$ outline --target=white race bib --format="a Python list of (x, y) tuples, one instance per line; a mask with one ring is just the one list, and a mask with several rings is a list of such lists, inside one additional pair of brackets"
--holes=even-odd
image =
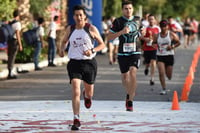
[(136, 50), (136, 43), (124, 43), (123, 46), (123, 52), (135, 52)]

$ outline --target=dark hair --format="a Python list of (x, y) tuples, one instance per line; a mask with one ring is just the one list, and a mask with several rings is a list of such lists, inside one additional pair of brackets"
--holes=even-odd
[(13, 17), (15, 17), (19, 16), (19, 12), (16, 8), (16, 10), (14, 10), (13, 15)]
[(38, 23), (38, 24), (42, 24), (44, 22), (44, 18), (40, 17), (37, 19)]
[(169, 24), (167, 20), (163, 19), (165, 20), (161, 20), (159, 24), (160, 24), (160, 27), (164, 27), (168, 25)]
[(167, 19), (173, 19), (173, 17), (172, 16), (168, 16)]
[(54, 16), (54, 21), (57, 21), (58, 20), (58, 16), (56, 16), (58, 15)]
[(77, 5), (73, 7), (73, 14), (74, 14), (76, 10), (82, 10), (85, 15), (86, 15), (85, 7), (81, 5)]
[(122, 6), (122, 9), (124, 5), (129, 5), (129, 4), (133, 5), (131, 1), (125, 0), (122, 2), (121, 8)]
[(150, 16), (155, 17), (155, 15), (153, 14), (149, 14), (148, 18), (149, 17), (152, 17)]

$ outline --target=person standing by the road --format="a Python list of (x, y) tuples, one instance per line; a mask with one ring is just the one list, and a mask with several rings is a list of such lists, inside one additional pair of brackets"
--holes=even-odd
[(154, 15), (150, 14), (148, 17), (149, 25), (146, 29), (146, 33), (143, 39), (143, 48), (144, 54), (143, 52), (144, 58), (145, 67), (144, 74), (147, 75), (148, 75), (149, 71), (149, 66), (150, 68), (150, 85), (154, 85), (154, 75), (156, 68), (156, 56), (157, 46), (152, 46), (153, 38), (154, 35), (159, 33), (160, 31), (160, 27), (156, 25), (157, 22)]
[(161, 20), (160, 23), (161, 32), (160, 33), (155, 35), (154, 38), (153, 43), (154, 45), (158, 45), (157, 54), (157, 64), (159, 73), (159, 77), (162, 88), (161, 92), (159, 93), (162, 95), (166, 95), (167, 93), (166, 89), (165, 76), (165, 74), (170, 81), (172, 77), (172, 76), (174, 60), (174, 49), (180, 45), (180, 42), (178, 36), (173, 32), (169, 30), (169, 24), (167, 20)]
[(141, 49), (137, 42), (137, 40), (139, 36), (139, 31), (140, 17), (136, 16), (133, 16), (133, 6), (131, 1), (126, 1), (122, 2), (122, 10), (123, 16), (120, 17), (114, 20), (113, 24), (108, 35), (108, 40), (112, 40), (118, 37), (119, 37), (118, 57), (118, 61), (121, 73), (122, 81), (122, 83), (126, 90), (127, 95), (126, 98), (126, 103), (125, 103), (127, 112), (128, 111), (133, 111), (133, 99), (135, 95), (136, 87), (136, 74), (137, 70), (139, 67), (140, 63), (140, 59)]
[(15, 34), (14, 34), (13, 38), (8, 41), (8, 62), (7, 66), (8, 70), (8, 75), (7, 79), (15, 79), (18, 77), (12, 73), (13, 66), (14, 64), (18, 49), (20, 50), (18, 51), (22, 51), (23, 50), (23, 46), (22, 45), (20, 33), (21, 31), (21, 23), (19, 22), (20, 18), (19, 16), (19, 12), (20, 11), (16, 10), (13, 12), (14, 20), (10, 23), (12, 23), (11, 25), (14, 30)]
[(54, 16), (53, 20), (50, 24), (49, 26), (48, 39), (48, 66), (50, 66), (55, 67), (56, 65), (54, 64), (54, 60), (56, 53), (56, 37), (57, 23), (56, 23), (58, 20), (58, 16)]
[[(72, 130), (78, 130), (81, 124), (79, 119), (80, 109), (81, 82), (83, 79), (83, 84), (85, 89), (83, 90), (83, 94), (85, 105), (86, 108), (90, 108), (92, 104), (91, 100), (93, 96), (94, 88), (94, 84), (97, 72), (97, 63), (95, 58), (96, 52), (100, 51), (101, 50), (105, 47), (105, 45), (101, 36), (99, 32), (95, 26), (86, 22), (86, 13), (84, 7), (80, 5), (78, 5), (73, 8), (73, 17), (75, 21), (75, 25), (71, 25), (67, 27), (66, 32), (66, 33), (62, 42), (61, 47), (59, 54), (62, 58), (64, 55), (64, 53), (68, 43), (69, 41), (69, 45), (68, 56), (70, 60), (68, 63), (67, 68), (70, 81), (72, 88), (72, 104), (74, 116), (73, 127), (72, 125)], [(94, 47), (94, 38), (98, 42), (98, 46)]]
[(44, 26), (43, 28), (44, 23), (44, 19), (41, 17), (39, 17), (37, 21), (38, 23), (38, 31), (37, 29), (38, 35), (39, 35), (38, 40), (35, 46), (34, 53), (34, 63), (35, 69), (36, 71), (41, 70), (43, 69), (40, 67), (39, 66), (39, 59), (41, 51), (41, 47), (42, 49), (44, 45), (43, 35), (44, 37)]

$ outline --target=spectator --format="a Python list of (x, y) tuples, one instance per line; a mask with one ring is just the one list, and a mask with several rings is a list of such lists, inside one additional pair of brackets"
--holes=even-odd
[(16, 10), (13, 12), (13, 16), (14, 18), (10, 23), (15, 32), (15, 33), (12, 39), (8, 40), (8, 65), (7, 63), (8, 71), (8, 75), (7, 79), (15, 79), (18, 77), (12, 73), (13, 66), (15, 61), (16, 55), (18, 51), (18, 48), (20, 52), (21, 51), (23, 50), (21, 39), (20, 33), (21, 31), (21, 23), (18, 21), (20, 21), (19, 12), (20, 11)]
[(43, 35), (44, 37), (44, 30), (43, 26), (44, 24), (44, 20), (41, 16), (40, 19), (39, 17), (37, 21), (38, 23), (38, 31), (37, 29), (38, 35), (39, 35), (38, 40), (35, 46), (34, 53), (34, 62), (35, 70), (38, 71), (38, 70), (42, 70), (41, 66), (40, 68), (39, 65), (39, 59), (41, 51), (41, 47), (42, 49), (44, 45)]
[(54, 16), (53, 20), (50, 24), (49, 26), (48, 39), (48, 66), (50, 66), (55, 67), (56, 65), (54, 64), (54, 60), (56, 53), (56, 37), (57, 23), (56, 23), (58, 19), (58, 16)]

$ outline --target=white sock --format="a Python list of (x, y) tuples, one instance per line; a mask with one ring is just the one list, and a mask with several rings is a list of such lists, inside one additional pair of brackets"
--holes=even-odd
[(79, 115), (74, 115), (74, 119), (79, 119)]

